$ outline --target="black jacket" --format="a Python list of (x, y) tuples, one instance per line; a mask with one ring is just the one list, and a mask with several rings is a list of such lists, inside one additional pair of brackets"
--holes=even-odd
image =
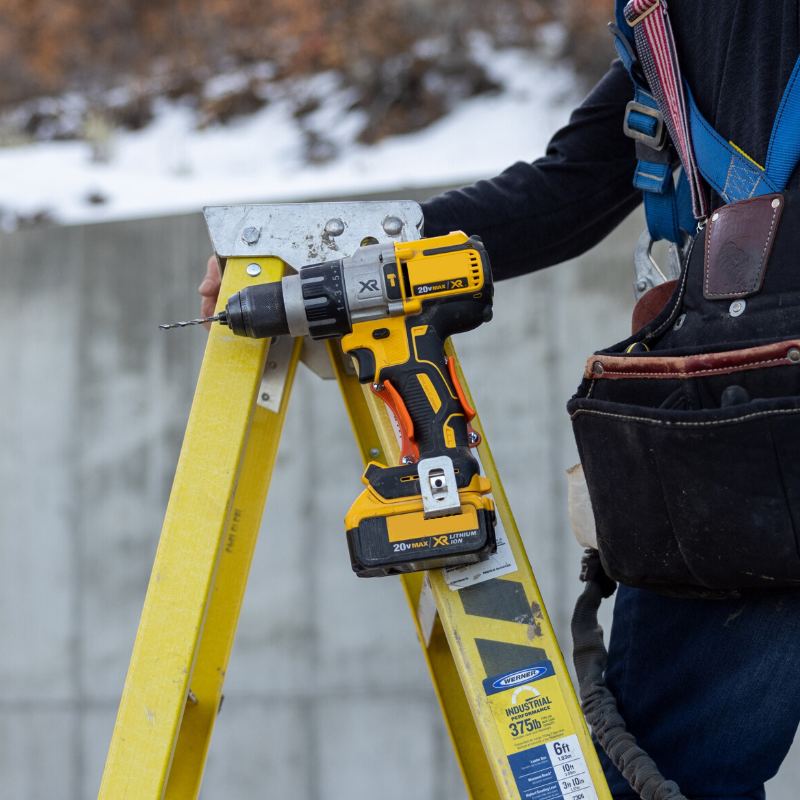
[[(481, 236), (487, 246), (496, 279), (504, 279), (550, 266), (583, 253), (611, 232), (641, 201), (641, 193), (631, 186), (636, 164), (634, 142), (622, 133), (624, 108), (633, 95), (632, 83), (618, 60), (571, 117), (569, 124), (555, 134), (543, 157), (532, 163), (518, 162), (496, 177), (434, 198), (423, 205), (426, 236), (435, 236), (458, 230)], [(701, 111), (718, 132), (763, 165), (776, 112), (800, 50), (799, 0), (670, 0), (670, 11), (681, 67)], [(800, 176), (796, 170), (787, 188), (799, 188)], [(720, 205), (720, 199), (712, 196), (713, 205)]]

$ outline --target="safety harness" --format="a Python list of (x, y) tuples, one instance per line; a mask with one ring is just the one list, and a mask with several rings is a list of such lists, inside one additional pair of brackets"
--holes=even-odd
[[(634, 100), (627, 105), (624, 126), (625, 133), (637, 140), (638, 162), (633, 185), (642, 190), (648, 228), (652, 239), (680, 242), (680, 228), (692, 234), (696, 223), (704, 224), (709, 210), (708, 200), (700, 175), (726, 203), (784, 190), (800, 159), (800, 58), (796, 63), (782, 98), (772, 131), (765, 166), (761, 166), (734, 144), (717, 133), (698, 109), (690, 89), (680, 70), (666, 0), (617, 0), (616, 23), (609, 26), (614, 34), (616, 49), (634, 84)], [(676, 188), (672, 179), (672, 165), (667, 131), (683, 167)]]
[[(755, 463), (765, 431), (749, 431), (749, 417), (770, 419), (776, 427), (784, 417), (793, 432), (800, 409), (796, 371), (800, 362), (800, 341), (764, 343), (764, 347), (721, 352), (713, 345), (696, 354), (678, 358), (668, 345), (663, 358), (631, 358), (632, 348), (678, 333), (685, 320), (687, 275), (701, 272), (705, 257), (705, 291), (695, 285), (693, 304), (723, 298), (744, 298), (760, 291), (783, 206), (800, 217), (795, 199), (781, 194), (800, 160), (800, 56), (795, 66), (777, 111), (764, 167), (714, 130), (700, 112), (680, 70), (666, 0), (616, 0), (615, 47), (634, 84), (634, 99), (626, 107), (624, 131), (636, 140), (637, 166), (633, 185), (642, 190), (649, 235), (653, 241), (664, 239), (682, 246), (688, 235), (705, 229), (705, 245), (683, 267), (683, 275), (666, 310), (624, 343), (591, 357), (582, 387), (569, 405), (584, 466), (594, 461), (599, 473), (613, 472), (616, 481), (594, 488), (592, 500), (611, 498), (616, 484), (627, 484), (613, 468), (630, 471), (630, 483), (647, 495), (643, 463), (660, 457), (698, 461), (692, 446), (709, 448), (734, 430), (734, 443), (748, 450)], [(603, 676), (607, 655), (597, 617), (598, 606), (617, 588), (600, 559), (602, 548), (587, 550), (581, 577), (586, 584), (573, 615), (574, 658), (584, 712), (598, 741), (625, 778), (644, 800), (685, 800), (677, 784), (665, 778), (627, 730)], [(653, 393), (641, 381), (654, 377), (641, 371), (643, 364), (651, 370), (683, 378), (733, 374), (768, 367), (783, 381), (775, 399), (758, 400), (756, 410), (738, 418), (736, 408), (694, 412), (690, 421), (666, 401), (656, 408), (634, 406), (628, 396), (610, 403), (608, 391), (598, 401), (594, 383), (625, 377), (640, 381), (630, 392)], [(708, 284), (714, 267), (713, 237), (726, 234), (722, 208), (708, 220), (711, 207), (705, 184), (712, 186), (725, 204), (749, 200), (736, 211), (753, 239), (764, 238), (756, 284), (729, 294), (714, 294)], [(670, 556), (653, 525), (646, 522), (649, 494), (638, 509), (616, 497), (603, 511), (615, 519), (612, 528), (630, 526), (635, 540), (629, 555), (624, 540), (617, 541), (618, 549), (632, 558), (652, 556), (650, 567)], [(776, 250), (785, 264), (800, 241), (791, 228)], [(772, 273), (770, 296), (787, 298), (797, 286), (781, 286), (779, 273)], [(713, 461), (724, 461), (728, 451), (718, 450), (703, 466), (714, 488)], [(767, 297), (760, 306), (752, 300), (756, 312), (777, 320)], [(735, 265), (736, 249), (718, 252), (722, 262)], [(694, 534), (693, 546), (710, 536), (713, 525)], [(746, 305), (742, 299), (730, 305), (730, 318), (735, 318)], [(677, 185), (673, 179), (675, 151), (682, 165)], [(770, 452), (780, 434), (766, 434), (765, 449)], [(787, 548), (795, 547), (793, 526), (787, 526)], [(721, 514), (714, 521), (727, 536), (726, 523)], [(779, 586), (798, 584), (798, 578), (789, 576)], [(679, 479), (675, 496), (686, 498)], [(645, 580), (625, 580), (629, 585), (647, 585)], [(696, 596), (715, 596), (701, 588)], [(713, 561), (704, 551), (700, 560)], [(782, 433), (787, 443), (795, 435)], [(785, 556), (776, 551), (776, 563)], [(740, 385), (727, 388), (744, 392)]]

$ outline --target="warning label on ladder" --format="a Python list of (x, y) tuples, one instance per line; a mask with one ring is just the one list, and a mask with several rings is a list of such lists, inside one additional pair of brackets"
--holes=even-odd
[(552, 663), (548, 660), (486, 679), (483, 684), (504, 748), (522, 800), (597, 800), (597, 796), (565, 703), (560, 691)]

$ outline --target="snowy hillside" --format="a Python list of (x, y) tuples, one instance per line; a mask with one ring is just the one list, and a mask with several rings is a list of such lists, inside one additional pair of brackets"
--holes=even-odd
[[(198, 129), (195, 110), (176, 101), (158, 101), (153, 122), (139, 131), (117, 131), (102, 146), (104, 151), (98, 159), (97, 146), (84, 141), (52, 141), (0, 149), (0, 226), (11, 230), (21, 221), (38, 218), (66, 224), (196, 211), (206, 204), (285, 201), (328, 198), (354, 193), (464, 182), (493, 175), (518, 159), (530, 160), (542, 154), (550, 135), (567, 120), (571, 108), (580, 100), (576, 81), (570, 69), (524, 50), (484, 51), (478, 53), (489, 75), (504, 88), (498, 93), (462, 100), (449, 115), (417, 133), (387, 137), (371, 147), (354, 141), (362, 122), (334, 73), (325, 73), (277, 92), (263, 109), (227, 124)], [(336, 155), (320, 165), (308, 159), (308, 138), (332, 145)], [(319, 107), (304, 116), (302, 128), (297, 125), (296, 98), (303, 91), (321, 99)], [(220, 93), (245, 78), (239, 72), (217, 78)]]

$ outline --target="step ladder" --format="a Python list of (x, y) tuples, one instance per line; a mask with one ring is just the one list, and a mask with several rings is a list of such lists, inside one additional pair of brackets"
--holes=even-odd
[[(236, 337), (224, 326), (214, 325), (210, 332), (99, 793), (101, 800), (192, 800), (198, 796), (210, 740), (221, 703), (224, 680), (295, 373), (303, 348), (323, 348), (336, 376), (363, 460), (397, 465), (400, 446), (386, 405), (359, 383), (351, 362), (334, 339), (320, 343), (280, 336), (272, 341)], [(498, 552), (482, 564), (399, 576), (469, 795), (474, 800), (612, 800), (478, 416), (470, 423), (483, 437), (477, 451), (484, 473), (491, 481), (498, 514)], [(416, 202), (385, 202), (213, 207), (205, 211), (223, 277), (219, 303), (250, 284), (277, 280), (307, 263), (350, 254), (367, 236), (385, 242), (414, 240), (422, 234), (422, 213)], [(323, 227), (329, 219), (345, 220), (346, 233), (333, 242)], [(383, 230), (388, 217), (404, 222), (400, 233)], [(282, 535), (266, 522), (262, 536)], [(459, 378), (471, 403), (465, 377), (458, 366)], [(342, 558), (348, 557), (342, 525)]]

